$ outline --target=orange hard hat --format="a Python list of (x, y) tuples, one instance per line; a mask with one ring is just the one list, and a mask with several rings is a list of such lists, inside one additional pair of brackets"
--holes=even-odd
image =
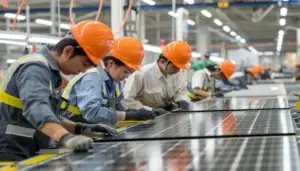
[(259, 73), (263, 73), (264, 69), (264, 66), (263, 65), (259, 65), (257, 66)]
[(252, 68), (248, 69), (248, 72), (253, 76), (257, 76), (257, 75), (259, 72), (258, 68), (254, 67), (250, 67)]
[(127, 66), (131, 68), (136, 70), (139, 69), (144, 56), (144, 49), (142, 43), (138, 40), (132, 37), (121, 37), (113, 42), (112, 48), (110, 52), (112, 56), (118, 59), (124, 63)]
[(182, 41), (173, 41), (162, 48), (162, 52), (163, 56), (164, 56), (176, 66), (181, 69), (188, 69), (190, 68), (189, 63), (191, 56), (192, 49), (191, 48), (186, 42)]
[(99, 61), (109, 52), (114, 37), (112, 32), (110, 28), (107, 25), (100, 22), (89, 20), (85, 20), (75, 25), (71, 25), (71, 31), (73, 36), (76, 40), (80, 46), (82, 48), (93, 63), (98, 66), (101, 62)]
[(220, 69), (227, 79), (229, 79), (231, 75), (235, 72), (235, 65), (232, 61), (228, 60), (225, 60), (219, 63), (218, 64)]

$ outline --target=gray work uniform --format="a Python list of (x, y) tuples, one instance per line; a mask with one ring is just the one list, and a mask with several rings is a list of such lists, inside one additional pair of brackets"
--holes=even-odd
[(11, 65), (6, 74), (6, 82), (4, 79), (2, 90), (3, 91), (22, 100), (23, 110), (11, 106), (0, 102), (0, 161), (9, 160), (20, 160), (34, 156), (39, 149), (46, 146), (50, 139), (39, 131), (43, 127), (46, 122), (51, 122), (60, 123), (61, 118), (56, 115), (57, 101), (52, 97), (54, 90), (61, 84), (61, 78), (58, 65), (54, 57), (50, 53), (47, 47), (43, 47), (39, 52), (27, 55), (18, 59), (16, 62)]

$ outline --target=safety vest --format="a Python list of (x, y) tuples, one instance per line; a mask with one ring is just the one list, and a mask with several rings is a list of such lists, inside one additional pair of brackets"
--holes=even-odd
[[(30, 54), (32, 55), (27, 55), (20, 58), (13, 63), (8, 70), (5, 77), (3, 77), (1, 82), (0, 85), (0, 102), (9, 106), (23, 110), (23, 105), (21, 99), (18, 97), (16, 97), (5, 92), (10, 81), (16, 70), (23, 64), (31, 62), (41, 62), (50, 69), (49, 66), (47, 59), (41, 55), (35, 54), (34, 55)], [(35, 129), (28, 128), (8, 123), (5, 134), (17, 135), (19, 136), (30, 137), (32, 138), (35, 133)], [(50, 79), (49, 86), (49, 88), (52, 92), (52, 83)]]
[[(200, 96), (198, 96), (194, 94), (192, 89), (192, 85), (189, 85), (187, 93), (188, 97), (192, 100), (199, 100), (204, 99)], [(205, 73), (205, 77), (202, 88), (203, 91), (209, 91), (209, 80), (207, 75), (206, 74), (205, 72), (204, 75)]]
[[(61, 108), (63, 109), (67, 107), (65, 106), (68, 106), (68, 110), (66, 110), (74, 115), (80, 116), (81, 114), (81, 112), (79, 108), (68, 103), (70, 96), (71, 91), (73, 87), (76, 83), (79, 80), (88, 73), (98, 73), (98, 69), (97, 68), (93, 68), (91, 69), (90, 69), (84, 73), (82, 73), (76, 76), (72, 79), (71, 80), (65, 89), (62, 95), (62, 98), (66, 100), (66, 101), (61, 104)], [(106, 84), (102, 84), (102, 94), (103, 98), (107, 99), (107, 103), (106, 105), (107, 107), (116, 108), (116, 101), (120, 96), (120, 90), (119, 86), (115, 87), (116, 97), (117, 98), (110, 97), (106, 88)]]

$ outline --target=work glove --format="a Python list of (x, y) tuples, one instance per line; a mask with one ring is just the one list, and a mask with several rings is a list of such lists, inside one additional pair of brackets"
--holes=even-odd
[(154, 112), (153, 112), (149, 110), (147, 110), (143, 108), (136, 110), (127, 110), (126, 113), (125, 120), (148, 120), (155, 119), (156, 116), (155, 116)]
[(168, 111), (163, 108), (153, 108), (152, 111), (156, 114), (154, 115), (159, 116), (169, 112), (170, 111)]
[(90, 138), (85, 136), (79, 135), (74, 135), (70, 133), (67, 133), (60, 138), (59, 142), (61, 146), (65, 147), (74, 151), (75, 152), (87, 152), (88, 150), (93, 148), (92, 143), (93, 145), (93, 140)]
[(113, 136), (118, 132), (115, 129), (107, 125), (103, 124), (88, 124), (76, 123), (75, 130), (75, 134), (80, 134), (85, 135), (91, 137), (98, 137), (103, 135), (108, 136)]
[(174, 102), (179, 106), (177, 107), (185, 110), (189, 109), (189, 102), (188, 102), (184, 100), (179, 100), (181, 101)]

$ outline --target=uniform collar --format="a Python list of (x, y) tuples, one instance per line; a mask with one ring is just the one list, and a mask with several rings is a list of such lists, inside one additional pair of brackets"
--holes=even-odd
[(49, 50), (46, 46), (43, 47), (37, 52), (41, 54), (46, 58), (51, 69), (54, 70), (60, 71), (57, 61), (56, 61), (54, 56), (52, 56)]
[(107, 73), (103, 68), (99, 67), (97, 67), (97, 69), (99, 73), (102, 77), (104, 81), (111, 80)]
[(211, 78), (211, 72), (206, 68), (203, 69), (205, 73), (205, 75), (206, 73), (209, 79)]
[(154, 65), (155, 65), (154, 68), (155, 74), (157, 77), (158, 78), (164, 77), (163, 73), (161, 71), (157, 62), (155, 60)]

